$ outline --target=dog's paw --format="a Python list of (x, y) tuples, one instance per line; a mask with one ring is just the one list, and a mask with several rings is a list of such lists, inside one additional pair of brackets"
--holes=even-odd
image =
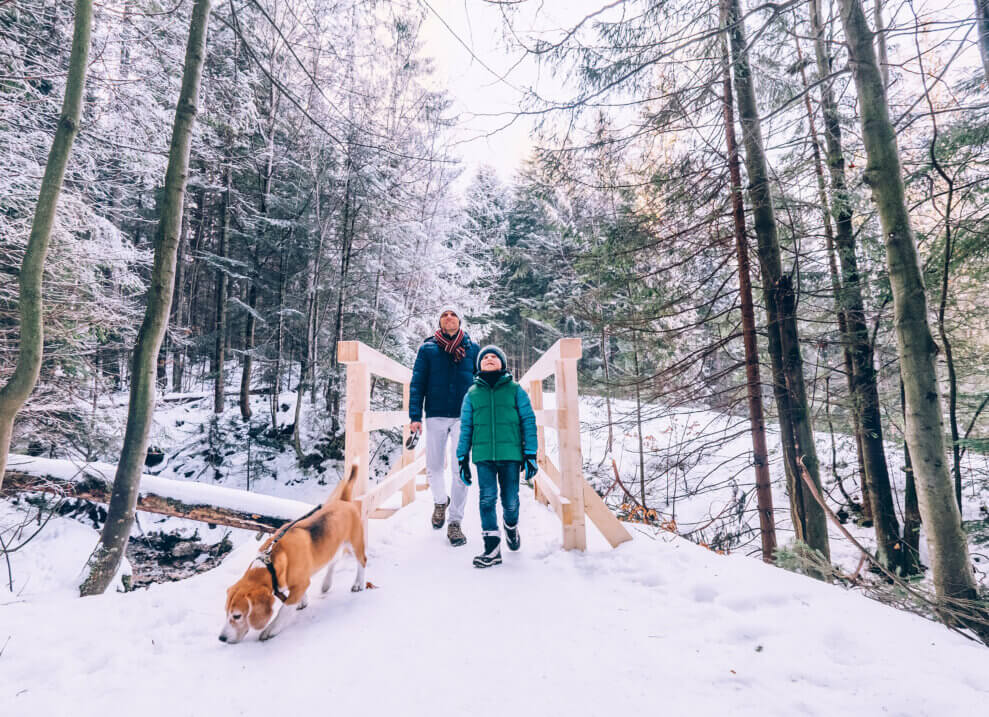
[(365, 588), (363, 582), (353, 583), (351, 590), (353, 592), (362, 592)]
[(271, 631), (266, 628), (260, 633), (259, 638), (260, 641), (266, 641), (274, 637), (277, 633)]

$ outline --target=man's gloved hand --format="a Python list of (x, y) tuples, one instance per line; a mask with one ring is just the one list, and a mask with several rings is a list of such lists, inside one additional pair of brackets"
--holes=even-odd
[(523, 468), (524, 474), (524, 480), (529, 487), (532, 487), (532, 482), (539, 469), (536, 455), (528, 454), (524, 456)]
[(464, 456), (459, 460), (460, 472), (460, 478), (463, 483), (468, 486), (472, 485), (472, 477), (470, 467), (470, 461), (469, 456)]

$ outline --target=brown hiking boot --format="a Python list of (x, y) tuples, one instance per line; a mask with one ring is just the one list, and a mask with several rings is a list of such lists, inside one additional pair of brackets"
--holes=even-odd
[(431, 520), (433, 528), (437, 530), (441, 529), (445, 522), (446, 511), (450, 503), (449, 497), (446, 502), (441, 504), (434, 504), (434, 509)]
[(461, 529), (460, 521), (451, 521), (448, 526), (447, 535), (452, 546), (460, 546), (466, 544), (467, 540)]

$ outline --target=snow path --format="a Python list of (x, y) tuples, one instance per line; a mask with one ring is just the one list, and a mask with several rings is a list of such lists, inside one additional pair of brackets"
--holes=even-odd
[[(252, 539), (234, 551), (219, 569), (182, 582), (155, 586), (149, 590), (81, 599), (49, 592), (17, 602), (4, 589), (0, 603), (0, 714), (85, 716), (130, 713), (153, 715), (365, 714), (370, 715), (543, 715), (834, 715), (838, 714), (947, 715), (977, 712), (989, 695), (989, 651), (926, 621), (741, 556), (722, 557), (678, 538), (654, 540), (636, 531), (635, 540), (612, 552), (593, 528), (588, 530), (588, 554), (562, 553), (557, 519), (522, 490), (522, 552), (506, 553), (504, 565), (480, 572), (469, 565), (480, 544), (476, 488), (472, 488), (464, 527), (470, 541), (466, 547), (450, 548), (443, 532), (430, 530), (428, 493), (390, 519), (371, 522), (368, 577), (379, 589), (350, 594), (354, 561), (340, 561), (332, 593), (320, 599), (317, 584), (310, 589), (311, 604), (287, 630), (270, 642), (259, 643), (254, 632), (238, 646), (219, 643), (225, 588), (240, 576), (257, 547)], [(74, 528), (29, 545), (35, 550), (64, 551), (69, 536), (84, 556), (91, 547)]]

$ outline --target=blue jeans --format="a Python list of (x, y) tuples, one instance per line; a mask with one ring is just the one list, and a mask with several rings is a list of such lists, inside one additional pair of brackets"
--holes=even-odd
[(519, 516), (519, 489), (520, 463), (515, 461), (483, 461), (476, 464), (478, 480), (481, 522), (483, 531), (499, 531), (496, 507), (500, 485), (503, 518), (507, 525), (517, 525)]

